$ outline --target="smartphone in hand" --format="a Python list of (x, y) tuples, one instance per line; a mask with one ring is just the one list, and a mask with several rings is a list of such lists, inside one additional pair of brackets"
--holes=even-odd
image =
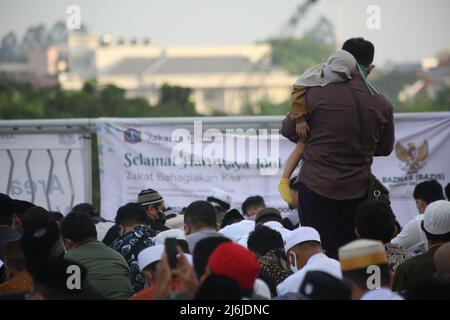
[(166, 238), (165, 241), (165, 251), (167, 255), (170, 268), (175, 270), (177, 263), (177, 256), (178, 252), (176, 247), (177, 243), (176, 238)]

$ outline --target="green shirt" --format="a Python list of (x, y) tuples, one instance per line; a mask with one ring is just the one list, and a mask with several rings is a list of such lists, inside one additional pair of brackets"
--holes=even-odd
[(113, 249), (108, 247), (101, 242), (95, 240), (86, 243), (76, 248), (69, 250), (65, 255), (65, 259), (78, 263), (87, 269), (87, 279), (93, 288), (105, 299), (128, 299), (131, 295), (131, 273), (128, 265), (122, 255)]

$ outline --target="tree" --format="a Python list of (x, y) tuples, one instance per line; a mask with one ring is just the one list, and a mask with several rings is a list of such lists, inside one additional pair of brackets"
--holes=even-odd
[(45, 42), (49, 45), (62, 44), (66, 44), (68, 39), (68, 34), (66, 25), (64, 21), (57, 21), (48, 32), (47, 37), (47, 41)]
[(274, 103), (267, 99), (263, 98), (253, 105), (249, 103), (245, 104), (244, 109), (243, 107), (244, 114), (249, 115), (285, 115), (290, 109), (290, 100), (277, 104)]
[(145, 117), (178, 116), (192, 116), (196, 115), (194, 103), (190, 99), (190, 89), (163, 85), (160, 103), (153, 107), (145, 99), (139, 98), (127, 99), (125, 90), (113, 85), (108, 85), (100, 88), (95, 81), (87, 81), (80, 91), (65, 91), (58, 85), (47, 88), (33, 88), (30, 84), (16, 83), (8, 81), (0, 81), (0, 118), (5, 119), (25, 119), (58, 118), (101, 117)]
[(22, 49), (26, 52), (32, 49), (42, 48), (46, 46), (47, 44), (47, 35), (45, 26), (43, 24), (39, 24), (41, 25), (32, 26), (27, 29), (22, 39), (22, 45), (21, 43)]
[(450, 86), (445, 86), (447, 87), (443, 87), (440, 91), (439, 90), (436, 97), (435, 102), (437, 108), (436, 109), (440, 111), (450, 111)]
[(167, 113), (174, 114), (180, 114), (184, 116), (191, 116), (196, 115), (194, 103), (190, 99), (192, 91), (190, 88), (185, 88), (177, 86), (172, 86), (165, 84), (160, 88), (159, 108), (165, 108)]
[(20, 49), (19, 47), (17, 38), (14, 32), (10, 32), (4, 36), (1, 42), (0, 49), (0, 61), (11, 62), (18, 62), (23, 61), (23, 57), (20, 53)]
[(267, 40), (272, 47), (272, 63), (276, 65), (280, 66), (290, 73), (293, 74), (298, 75), (305, 71), (308, 68), (316, 64), (326, 61), (329, 55), (334, 51), (334, 47), (318, 43), (317, 43), (310, 39), (285, 38), (287, 39), (273, 39)]

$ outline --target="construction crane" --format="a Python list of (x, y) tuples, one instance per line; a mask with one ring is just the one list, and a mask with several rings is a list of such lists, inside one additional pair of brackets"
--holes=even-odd
[[(257, 61), (253, 65), (249, 71), (248, 69), (245, 79), (242, 86), (239, 91), (240, 93), (239, 98), (244, 98), (243, 101), (249, 101), (248, 93), (246, 84), (249, 83), (256, 73), (258, 74), (257, 83), (259, 83), (258, 88), (262, 86), (267, 75), (269, 73), (274, 69), (272, 63), (267, 64), (267, 61), (269, 61), (273, 53), (271, 48)], [(320, 0), (307, 0), (298, 5), (293, 15), (289, 18), (287, 22), (282, 28), (277, 38), (280, 39), (288, 39), (294, 36), (297, 28), (301, 20), (307, 13), (311, 7)], [(223, 86), (225, 85), (226, 75), (222, 80)]]

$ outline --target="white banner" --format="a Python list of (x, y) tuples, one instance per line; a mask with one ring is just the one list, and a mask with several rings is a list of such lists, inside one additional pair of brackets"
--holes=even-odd
[[(220, 188), (232, 194), (233, 198), (232, 206), (240, 207), (242, 203), (248, 196), (261, 195), (269, 206), (288, 209), (278, 193), (277, 185), (281, 175), (281, 167), (295, 145), (280, 136), (276, 130), (269, 132), (263, 130), (226, 132), (221, 128), (204, 130), (197, 124), (194, 130), (187, 130), (183, 126), (162, 124), (158, 125), (135, 126), (131, 120), (123, 119), (101, 119), (97, 124), (100, 166), (101, 206), (102, 215), (110, 219), (114, 219), (118, 207), (128, 202), (135, 202), (138, 194), (142, 189), (152, 188), (159, 191), (165, 199), (166, 205), (180, 209), (195, 200), (206, 198), (212, 188)], [(396, 119), (396, 149), (390, 157), (374, 159), (373, 172), (390, 188), (393, 208), (401, 225), (417, 214), (412, 196), (412, 191), (416, 183), (430, 179), (437, 179), (443, 186), (449, 182), (450, 168), (450, 113), (440, 117), (413, 115)], [(195, 157), (192, 162), (174, 161), (173, 154), (182, 154)]]
[(392, 207), (399, 221), (403, 225), (418, 214), (412, 194), (417, 183), (432, 179), (437, 180), (444, 188), (450, 181), (450, 113), (437, 113), (435, 114), (425, 114), (399, 115), (395, 120), (395, 133), (396, 139), (394, 150), (389, 157), (376, 157), (372, 168), (374, 173), (390, 191)]
[(90, 182), (89, 172), (86, 167), (85, 152), (90, 146), (90, 140), (88, 144), (81, 133), (19, 134), (0, 134), (0, 192), (8, 194), (11, 198), (29, 201), (53, 211), (59, 211), (65, 215), (76, 203), (91, 201), (87, 196), (87, 189)]

